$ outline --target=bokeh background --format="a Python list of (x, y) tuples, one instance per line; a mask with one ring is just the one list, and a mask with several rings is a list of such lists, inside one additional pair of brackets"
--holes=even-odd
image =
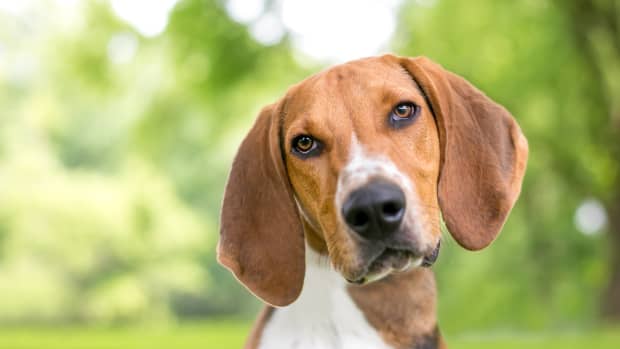
[(520, 0), (516, 1), (402, 0), (375, 1), (359, 0), (110, 0), (0, 0), (0, 348), (239, 348), (260, 305), (215, 261), (219, 208), (227, 172), (238, 145), (261, 106), (275, 100), (291, 84), (334, 63), (384, 52), (427, 56), (463, 76), (513, 112), (530, 142), (530, 162), (520, 199), (499, 239), (488, 250), (467, 253), (449, 239), (435, 268), (440, 292), (439, 308), (441, 328), (453, 348), (515, 347), (620, 348), (620, 1), (612, 0)]

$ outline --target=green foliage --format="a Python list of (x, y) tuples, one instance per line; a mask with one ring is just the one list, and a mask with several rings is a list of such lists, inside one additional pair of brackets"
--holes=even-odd
[[(145, 108), (145, 104), (137, 102), (154, 92), (144, 90), (149, 71), (132, 74), (132, 68), (112, 66), (106, 55), (106, 43), (118, 30), (127, 31), (102, 4), (93, 2), (84, 12), (88, 14), (81, 26), (96, 26), (91, 36), (75, 31), (69, 33), (39, 30), (32, 33), (31, 46), (10, 40), (10, 29), (3, 38), (23, 55), (40, 51), (45, 59), (29, 56), (36, 64), (36, 75), (18, 76), (19, 80), (2, 80), (6, 94), (7, 113), (0, 120), (2, 135), (0, 202), (1, 231), (0, 258), (0, 322), (98, 321), (107, 322), (164, 319), (175, 313), (175, 299), (181, 295), (199, 297), (206, 293), (211, 281), (202, 262), (212, 249), (214, 238), (215, 223), (213, 216), (201, 216), (180, 198), (174, 183), (160, 169), (131, 147), (132, 130), (137, 122), (136, 112)], [(136, 63), (154, 64), (150, 57), (136, 57)], [(51, 49), (63, 49), (60, 56)]]
[(202, 222), (179, 200), (170, 184), (145, 164), (137, 160), (124, 165), (122, 171), (113, 177), (82, 170), (64, 170), (43, 152), (4, 159), (3, 186), (0, 190), (0, 213), (3, 229), (0, 286), (3, 295), (0, 299), (0, 321), (9, 322), (78, 319), (104, 321), (113, 321), (168, 313), (167, 300), (173, 292), (180, 290), (187, 292), (204, 292), (207, 278), (198, 260), (210, 240), (202, 232), (207, 222)]

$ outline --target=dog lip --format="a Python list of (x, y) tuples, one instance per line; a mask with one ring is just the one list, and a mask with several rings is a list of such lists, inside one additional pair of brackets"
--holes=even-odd
[(367, 282), (365, 277), (361, 277), (357, 279), (350, 279), (346, 278), (347, 282), (351, 283), (352, 284), (356, 284), (361, 285)]
[(361, 285), (378, 280), (394, 272), (404, 272), (415, 266), (421, 266), (423, 257), (409, 249), (398, 249), (387, 247), (385, 249), (369, 262), (367, 266), (358, 278), (345, 278), (349, 283)]
[(423, 267), (428, 268), (432, 266), (438, 258), (441, 245), (440, 239), (435, 247), (430, 253), (422, 255), (406, 248), (403, 249), (391, 247), (386, 247), (371, 260), (357, 278), (345, 278), (349, 283), (353, 284), (362, 285), (381, 279), (386, 276), (393, 273), (405, 272), (415, 267)]
[(441, 245), (441, 241), (439, 240), (434, 250), (429, 255), (425, 255), (422, 264), (423, 267), (430, 267), (434, 264), (437, 259), (438, 258)]

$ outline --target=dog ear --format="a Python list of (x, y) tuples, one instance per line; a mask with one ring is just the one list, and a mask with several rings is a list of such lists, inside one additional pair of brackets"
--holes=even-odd
[(305, 270), (305, 248), (303, 230), (295, 204), (292, 189), (287, 176), (281, 149), (279, 133), (279, 110), (277, 105), (270, 105), (262, 110), (253, 127), (243, 141), (234, 160), (226, 188), (222, 205), (220, 239), (218, 245), (218, 261), (230, 270), (243, 285), (255, 295), (267, 303), (276, 306), (285, 306), (296, 300), (302, 289)]
[(438, 197), (444, 220), (451, 234), (460, 245), (469, 250), (479, 250), (489, 245), (495, 238), (503, 226), (520, 192), (528, 155), (528, 144), (516, 121), (506, 109), (493, 101), (463, 78), (445, 70), (439, 65), (424, 57), (400, 58), (400, 63), (410, 74), (422, 89), (428, 99), (438, 127), (441, 158), (438, 192)]

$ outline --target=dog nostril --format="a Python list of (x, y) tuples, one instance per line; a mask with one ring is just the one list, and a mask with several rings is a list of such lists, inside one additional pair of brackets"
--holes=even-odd
[(381, 209), (384, 216), (385, 217), (392, 217), (396, 216), (400, 214), (402, 210), (402, 205), (399, 203), (392, 201), (391, 201), (384, 204), (383, 205)]
[(363, 211), (358, 211), (353, 213), (352, 217), (350, 217), (350, 222), (354, 227), (361, 228), (365, 227), (369, 222), (369, 217), (367, 213)]

